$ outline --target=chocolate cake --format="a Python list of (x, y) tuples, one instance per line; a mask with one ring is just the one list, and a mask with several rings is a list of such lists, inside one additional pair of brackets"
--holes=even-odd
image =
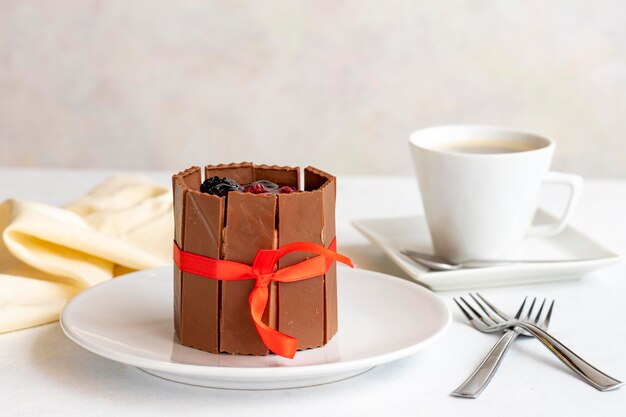
[[(175, 228), (175, 243), (180, 250), (205, 257), (252, 265), (259, 250), (275, 249), (292, 242), (310, 242), (328, 248), (335, 239), (335, 204), (336, 188), (335, 177), (312, 167), (305, 168), (301, 179), (300, 168), (239, 163), (224, 165), (211, 165), (204, 168), (192, 167), (173, 176), (173, 185)], [(248, 301), (255, 284), (253, 280), (228, 281), (217, 278), (213, 279), (183, 271), (175, 264), (174, 269), (174, 314), (175, 330), (181, 344), (213, 353), (268, 355), (268, 349), (261, 339), (253, 322)], [(337, 301), (336, 268), (334, 262), (325, 274), (295, 282), (269, 282), (268, 298), (262, 321), (271, 328), (298, 339), (298, 350), (318, 347), (327, 343), (337, 332)], [(279, 259), (277, 267), (283, 269), (316, 255), (304, 252), (293, 252)]]

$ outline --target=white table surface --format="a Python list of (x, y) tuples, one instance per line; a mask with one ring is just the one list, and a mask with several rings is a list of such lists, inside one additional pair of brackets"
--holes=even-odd
[[(514, 416), (551, 415), (574, 416), (622, 416), (626, 414), (626, 388), (604, 394), (584, 384), (533, 339), (516, 342), (492, 384), (478, 401), (454, 398), (448, 395), (469, 373), (496, 340), (497, 336), (481, 334), (464, 323), (459, 313), (454, 311), (455, 320), (448, 332), (431, 347), (408, 358), (376, 368), (355, 378), (323, 386), (277, 391), (232, 391), (193, 387), (158, 379), (137, 369), (99, 357), (79, 347), (65, 337), (57, 323), (0, 335), (0, 415), (122, 416), (126, 415), (245, 416), (342, 416), (397, 415), (452, 416)], [(487, 289), (482, 293), (513, 312), (526, 294), (553, 297), (557, 300), (552, 326), (553, 333), (581, 355), (611, 375), (623, 380), (626, 375), (626, 266), (623, 262), (576, 281)], [(418, 210), (418, 194), (414, 179), (409, 177), (339, 177), (337, 209), (337, 233), (340, 251), (350, 256), (361, 267), (404, 277), (403, 273), (351, 226), (349, 221), (359, 218), (411, 215)], [(582, 199), (573, 220), (574, 225), (621, 255), (626, 254), (626, 181), (588, 181)], [(12, 197), (60, 205), (81, 194), (111, 173), (106, 171), (0, 169), (0, 200)], [(548, 190), (542, 197), (542, 205), (552, 211), (558, 211), (563, 197), (555, 190)], [(150, 177), (169, 184), (169, 173), (150, 171)], [(452, 298), (461, 292), (438, 293), (451, 308)]]

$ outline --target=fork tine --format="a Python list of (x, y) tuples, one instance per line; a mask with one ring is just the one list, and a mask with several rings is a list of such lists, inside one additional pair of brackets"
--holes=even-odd
[(556, 301), (552, 300), (545, 319), (543, 325), (544, 328), (547, 328), (549, 325), (555, 302)]
[(523, 301), (523, 302), (515, 315), (515, 319), (520, 319), (521, 315), (523, 311), (528, 297), (526, 296)]
[(483, 323), (488, 326), (491, 326), (491, 324), (485, 320), (483, 316), (470, 305), (463, 297), (459, 297), (462, 302), (469, 308), (476, 317), (478, 319)]
[(493, 317), (489, 311), (485, 307), (481, 301), (476, 298), (473, 294), (469, 293), (469, 295), (475, 302), (479, 307), (487, 316), (487, 317), (496, 324), (500, 323), (498, 319)]
[(478, 318), (482, 317), (479, 312), (475, 310), (463, 297), (459, 297), (459, 298), (466, 306), (468, 308), (474, 313), (475, 317)]
[(467, 319), (467, 320), (471, 322), (473, 319), (473, 318), (457, 300), (456, 298), (453, 298), (453, 300), (461, 310)]
[(483, 297), (480, 293), (476, 293), (477, 296), (490, 308), (501, 318), (504, 320), (509, 320), (508, 316), (502, 312), (493, 305)]
[(543, 310), (546, 302), (546, 298), (544, 298), (539, 309), (539, 310), (536, 315), (534, 320), (535, 324), (538, 324)]
[(534, 308), (536, 301), (536, 297), (534, 297), (527, 313), (524, 319), (522, 320), (528, 321), (530, 317)]

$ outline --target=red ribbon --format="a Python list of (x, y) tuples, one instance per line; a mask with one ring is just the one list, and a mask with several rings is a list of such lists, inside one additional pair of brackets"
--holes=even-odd
[[(353, 267), (351, 259), (336, 252), (336, 243), (334, 239), (328, 248), (309, 242), (295, 242), (284, 245), (277, 249), (267, 250), (259, 250), (251, 266), (246, 264), (225, 260), (220, 260), (183, 251), (174, 241), (174, 261), (181, 271), (212, 279), (233, 281), (255, 279), (256, 283), (249, 296), (250, 312), (258, 333), (266, 346), (274, 353), (287, 358), (294, 358), (299, 340), (271, 328), (262, 322), (262, 316), (268, 302), (268, 286), (270, 282), (293, 282), (307, 279), (326, 274), (334, 260)], [(279, 259), (292, 252), (307, 252), (319, 255), (288, 267), (276, 269)]]

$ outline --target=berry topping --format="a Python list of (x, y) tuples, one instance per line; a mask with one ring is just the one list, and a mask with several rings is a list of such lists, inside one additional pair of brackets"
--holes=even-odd
[(297, 192), (297, 189), (293, 187), (289, 186), (283, 186), (279, 188), (278, 189), (278, 193), (284, 194), (288, 194)]
[(257, 183), (252, 183), (250, 184), (245, 186), (243, 190), (243, 192), (251, 193), (256, 194), (262, 194), (268, 192), (268, 191), (264, 186), (263, 184)]
[(201, 185), (200, 190), (201, 192), (219, 196), (221, 197), (226, 196), (228, 192), (233, 191), (243, 191), (242, 187), (235, 181), (227, 177), (222, 178), (215, 176), (205, 180)]
[(232, 191), (237, 191), (255, 194), (285, 194), (294, 193), (298, 191), (297, 189), (291, 186), (283, 185), (281, 186), (273, 182), (266, 180), (259, 180), (242, 186), (232, 179), (227, 177), (222, 178), (215, 176), (205, 180), (201, 185), (200, 190), (201, 192), (219, 196), (221, 197), (225, 196)]
[(273, 182), (266, 180), (260, 180), (244, 185), (243, 191), (252, 193), (257, 194), (264, 194), (262, 193), (274, 194), (278, 193), (280, 186)]
[(271, 181), (265, 180), (260, 180), (252, 183), (249, 185), (259, 184), (263, 186), (268, 192), (276, 191), (279, 187), (279, 185)]

